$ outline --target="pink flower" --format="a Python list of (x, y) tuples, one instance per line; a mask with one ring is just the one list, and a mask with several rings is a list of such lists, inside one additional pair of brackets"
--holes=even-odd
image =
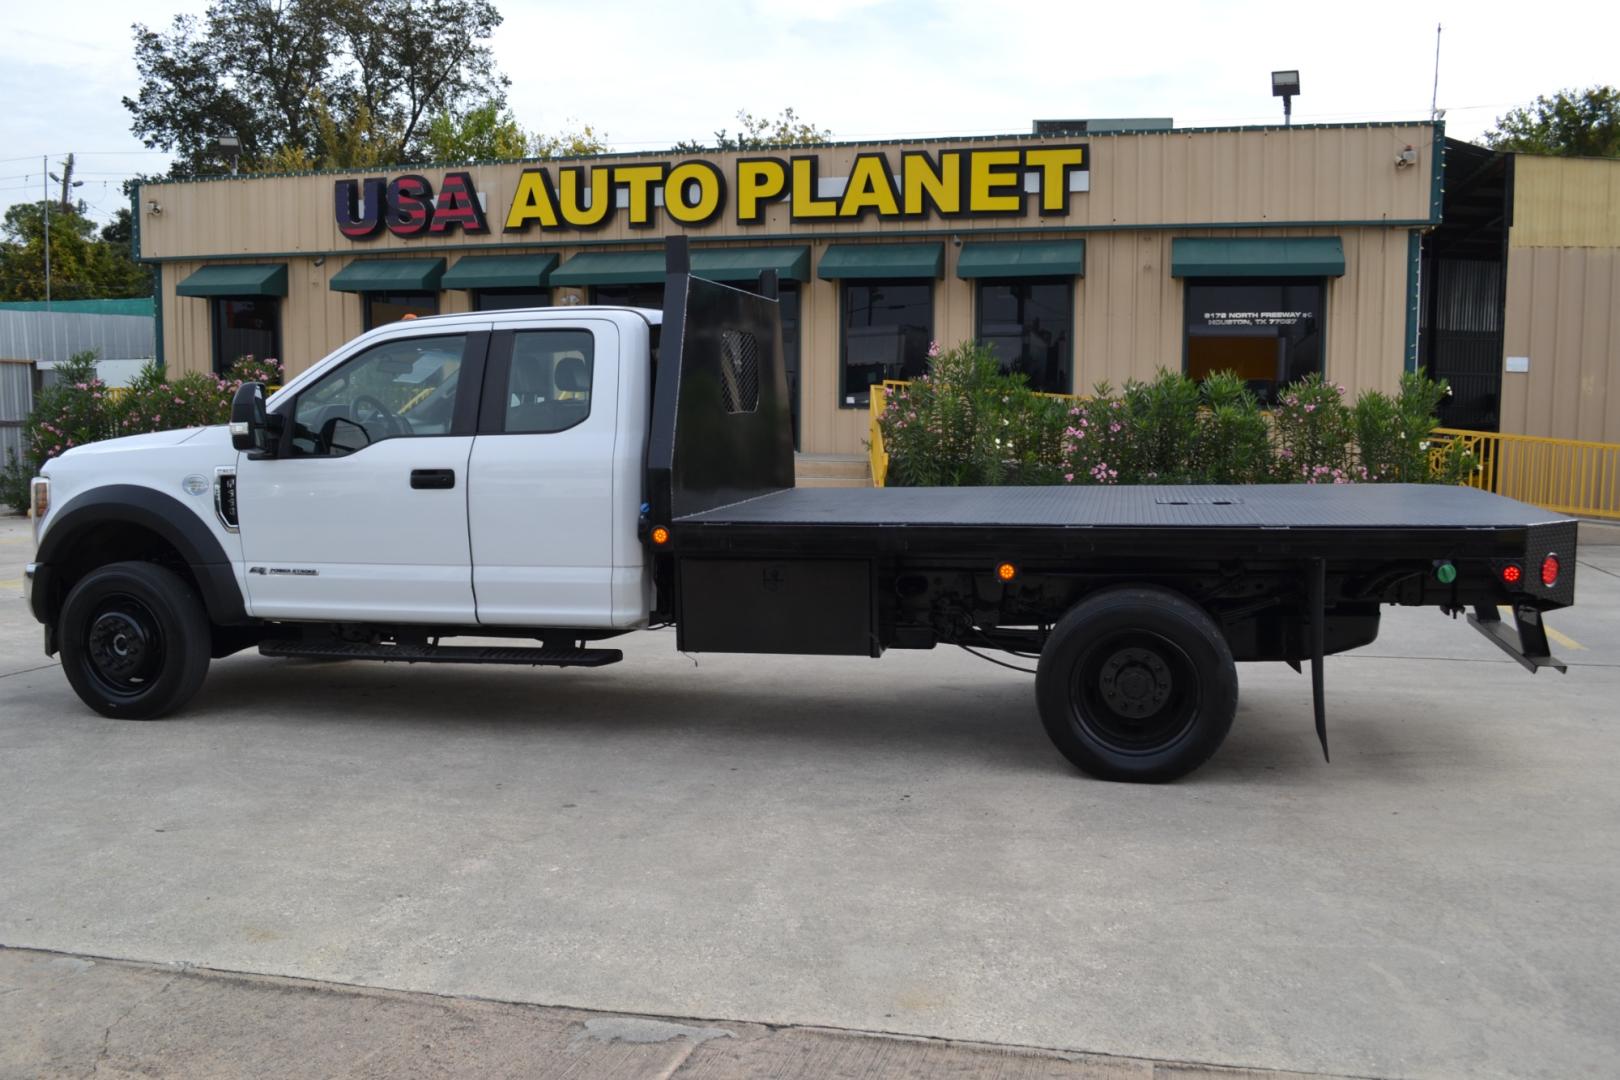
[(929, 345), (927, 353), (928, 357), (933, 358), (940, 356), (942, 351), (941, 347), (937, 341), (931, 341)]

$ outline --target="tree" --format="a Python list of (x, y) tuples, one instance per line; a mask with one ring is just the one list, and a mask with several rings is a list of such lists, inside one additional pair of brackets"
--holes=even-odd
[(487, 42), (501, 19), (491, 0), (215, 0), (203, 17), (177, 15), (166, 33), (135, 23), (135, 57), (141, 82), (137, 97), (122, 99), (132, 118), (132, 132), (150, 147), (177, 155), (169, 176), (183, 178), (226, 170), (231, 163), (218, 153), (216, 138), (229, 133), (241, 140), (241, 164), (250, 168), (291, 161), (357, 164), (345, 159), (363, 148), (380, 160), (400, 163), (420, 153), (422, 126), (434, 112), (458, 112), (477, 100), (503, 102), (507, 80), (496, 71)]
[[(95, 225), (82, 215), (82, 203), (65, 214), (53, 199), (50, 212), (50, 244), (51, 298), (58, 300), (148, 296), (152, 294), (149, 271), (134, 262), (129, 250), (128, 211), (122, 211), (124, 238), (121, 244), (96, 234)], [(0, 300), (41, 300), (45, 298), (44, 202), (16, 204), (7, 210), (0, 232)], [(117, 220), (106, 228), (116, 234)]]
[[(530, 156), (542, 159), (593, 156), (608, 152), (607, 133), (599, 133), (591, 124), (580, 124), (576, 127), (568, 128), (555, 135), (543, 135), (537, 132), (532, 134), (530, 140)], [(578, 124), (577, 120), (569, 120), (568, 124)]]
[(1564, 90), (1550, 98), (1541, 96), (1528, 106), (1513, 110), (1498, 119), (1494, 129), (1485, 133), (1486, 144), (1494, 149), (1548, 155), (1620, 158), (1620, 91), (1611, 86), (1594, 86), (1584, 90)]
[(514, 116), (493, 99), (459, 114), (446, 111), (437, 114), (428, 122), (423, 139), (426, 158), (434, 162), (455, 163), (523, 158), (529, 156), (530, 140)]
[(724, 129), (714, 132), (714, 144), (708, 145), (696, 140), (688, 140), (676, 144), (672, 149), (679, 153), (701, 153), (707, 151), (749, 150), (778, 146), (824, 144), (831, 136), (831, 132), (800, 119), (792, 108), (784, 108), (781, 114), (775, 118), (757, 117), (745, 110), (739, 110), (736, 115), (740, 130), (733, 136)]
[(453, 163), (530, 158), (544, 159), (594, 156), (608, 151), (605, 133), (598, 133), (594, 126), (569, 119), (569, 127), (556, 134), (526, 132), (514, 115), (499, 102), (491, 100), (459, 114), (447, 112), (436, 114), (425, 127), (422, 141), (427, 159), (439, 163)]

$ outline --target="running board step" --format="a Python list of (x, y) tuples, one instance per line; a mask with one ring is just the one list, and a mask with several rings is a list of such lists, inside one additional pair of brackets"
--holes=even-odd
[(494, 664), (565, 667), (576, 666), (595, 667), (619, 662), (624, 658), (621, 650), (553, 647), (456, 646), (416, 644), (397, 644), (389, 645), (332, 641), (312, 641), (295, 638), (263, 641), (260, 645), (260, 654), (267, 657), (365, 660), (419, 663)]

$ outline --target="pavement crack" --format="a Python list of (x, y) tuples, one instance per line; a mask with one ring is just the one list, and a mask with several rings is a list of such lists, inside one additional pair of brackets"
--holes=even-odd
[(139, 998), (113, 1020), (104, 1030), (99, 1051), (86, 1077), (91, 1077), (98, 1074), (102, 1063), (107, 1060), (110, 1054), (110, 1037), (113, 1030), (121, 1024), (138, 1009), (162, 995), (177, 981), (181, 978), (184, 972), (175, 972), (156, 990)]
[(1584, 560), (1577, 559), (1577, 565), (1612, 577), (1620, 578), (1620, 574)]
[(57, 663), (54, 662), (38, 666), (0, 674), (0, 679), (21, 675), (57, 667)]

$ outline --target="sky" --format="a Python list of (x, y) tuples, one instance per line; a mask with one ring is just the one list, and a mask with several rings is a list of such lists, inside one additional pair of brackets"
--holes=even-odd
[[(1620, 83), (1620, 3), (1568, 2), (1546, 9), (1530, 3), (1220, 3), (951, 0), (725, 0), (495, 1), (505, 20), (492, 41), (498, 65), (510, 78), (509, 103), (525, 128), (551, 133), (588, 122), (618, 151), (655, 153), (682, 139), (708, 139), (717, 128), (734, 129), (737, 109), (773, 116), (786, 106), (842, 140), (1026, 132), (1035, 118), (1172, 117), (1179, 126), (1278, 122), (1282, 105), (1270, 96), (1270, 71), (1300, 69), (1303, 90), (1294, 103), (1295, 123), (1426, 119), (1435, 82), (1435, 24), (1442, 24), (1438, 98), (1450, 136), (1475, 139), (1508, 109), (1563, 88)], [(130, 22), (164, 25), (177, 13), (205, 11), (206, 0), (76, 0), (66, 9), (47, 4), (10, 5), (0, 46), (0, 206), (39, 198), (43, 157), (53, 172), (71, 151), (91, 218), (106, 222), (124, 202), (119, 183), (133, 172), (159, 172), (168, 160), (133, 137), (121, 99), (138, 91)]]

